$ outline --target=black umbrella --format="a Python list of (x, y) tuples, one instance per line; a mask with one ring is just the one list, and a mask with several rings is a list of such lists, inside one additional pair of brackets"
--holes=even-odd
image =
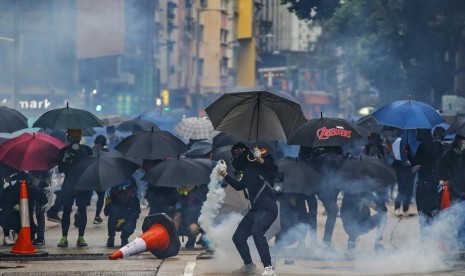
[(125, 156), (133, 158), (138, 162), (140, 162), (144, 159), (151, 160), (160, 159), (164, 159), (168, 157), (176, 157), (186, 152), (187, 148), (186, 144), (169, 132), (158, 130), (153, 130), (149, 131), (141, 131), (131, 135), (122, 140), (115, 148), (117, 150), (125, 155)]
[(212, 150), (212, 145), (210, 142), (204, 141), (198, 141), (194, 143), (193, 143), (190, 148), (184, 155), (189, 158), (209, 158)]
[(355, 125), (358, 126), (357, 130), (365, 137), (367, 137), (370, 133), (374, 133), (381, 134), (381, 133), (383, 129), (383, 125), (378, 124), (376, 120), (370, 115), (368, 115), (361, 118), (355, 122)]
[(154, 123), (150, 121), (139, 118), (141, 117), (137, 117), (130, 120), (125, 121), (119, 124), (116, 128), (117, 130), (122, 131), (129, 131), (133, 132), (135, 130), (149, 130), (153, 129), (155, 130), (159, 130), (159, 127)]
[(384, 132), (391, 131), (396, 131), (401, 129), (395, 127), (382, 125), (378, 124), (378, 122), (370, 115), (368, 115), (361, 118), (355, 122), (355, 126), (359, 128), (356, 129), (365, 137), (366, 137), (371, 133), (375, 133), (380, 134)]
[(295, 132), (292, 135), (288, 141), (288, 144), (291, 144), (305, 146), (313, 148), (321, 147), (340, 146), (363, 137), (352, 124), (342, 119), (336, 118), (323, 118), (322, 114), (320, 118), (316, 118), (309, 121), (303, 125)]
[(310, 195), (320, 190), (322, 186), (321, 176), (312, 166), (308, 161), (298, 159), (294, 158), (286, 157), (276, 161), (280, 172), (284, 174), (282, 185), (283, 192), (288, 193), (299, 193), (303, 194)]
[(214, 149), (229, 145), (233, 145), (239, 142), (240, 142), (249, 146), (250, 147), (254, 147), (258, 145), (259, 148), (265, 148), (270, 151), (272, 152), (276, 151), (276, 142), (272, 141), (267, 142), (265, 141), (260, 141), (252, 143), (250, 143), (239, 137), (231, 134), (223, 133), (225, 132), (220, 132), (220, 133), (213, 137), (212, 149), (213, 148)]
[(18, 111), (14, 109), (9, 108), (5, 106), (0, 106), (0, 132), (3, 133), (12, 133), (19, 130), (23, 129), (28, 128), (28, 124), (27, 119), (23, 114)]
[(290, 94), (273, 90), (261, 85), (256, 87), (236, 87), (226, 93), (206, 108), (206, 111), (215, 129), (215, 130), (233, 134), (249, 142), (287, 140), (290, 134), (306, 121), (300, 105)]
[(385, 187), (397, 181), (395, 172), (391, 166), (390, 166), (383, 160), (365, 155), (361, 155), (358, 157), (352, 157), (344, 161), (341, 165), (338, 172), (338, 176), (333, 178), (334, 182), (331, 182), (336, 188), (350, 193), (354, 193), (370, 191), (374, 191), (380, 188)]
[(156, 186), (170, 187), (185, 188), (197, 185), (208, 184), (210, 180), (210, 175), (212, 171), (212, 166), (214, 163), (207, 159), (209, 161), (198, 161), (198, 159), (180, 158), (173, 158), (175, 159), (165, 160), (151, 168), (141, 179)]
[(45, 128), (50, 129), (80, 129), (96, 127), (103, 127), (103, 122), (94, 115), (88, 111), (82, 109), (78, 109), (70, 108), (68, 102), (66, 108), (53, 109), (43, 114), (33, 123), (33, 127)]
[(75, 185), (75, 190), (82, 191), (89, 191), (91, 190), (102, 191), (113, 186), (124, 182), (130, 179), (134, 173), (140, 166), (133, 161), (128, 159), (119, 153), (117, 152), (101, 152), (97, 155), (93, 155), (80, 159), (73, 167), (67, 175)]

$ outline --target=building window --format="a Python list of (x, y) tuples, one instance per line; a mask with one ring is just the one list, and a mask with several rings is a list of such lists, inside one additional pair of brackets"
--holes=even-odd
[(220, 42), (223, 44), (227, 44), (228, 38), (228, 31), (225, 29), (221, 29), (220, 32)]
[(200, 7), (203, 8), (207, 8), (208, 6), (208, 0), (200, 0)]
[(222, 60), (220, 62), (220, 75), (223, 76), (227, 76), (228, 74), (228, 58), (222, 58)]
[(202, 59), (198, 59), (197, 68), (197, 76), (202, 76), (203, 74), (203, 70), (204, 60)]
[(204, 25), (199, 24), (198, 36), (197, 39), (199, 42), (203, 41), (204, 33)]
[(228, 0), (221, 0), (221, 10), (225, 11), (227, 10)]

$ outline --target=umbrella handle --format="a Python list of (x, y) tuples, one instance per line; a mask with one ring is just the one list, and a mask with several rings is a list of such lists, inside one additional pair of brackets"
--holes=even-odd
[(249, 153), (247, 156), (248, 161), (252, 162), (257, 161), (257, 158), (252, 158), (254, 159), (249, 158)]

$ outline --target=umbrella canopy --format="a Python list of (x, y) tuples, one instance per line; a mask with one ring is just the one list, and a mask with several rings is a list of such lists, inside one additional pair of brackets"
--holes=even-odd
[(344, 161), (340, 167), (338, 180), (333, 183), (336, 188), (346, 192), (353, 193), (374, 191), (380, 188), (385, 187), (397, 181), (395, 171), (383, 160), (365, 155), (361, 155), (358, 157), (353, 157)]
[(308, 161), (298, 159), (294, 158), (286, 157), (276, 161), (280, 172), (284, 173), (284, 178), (282, 184), (283, 192), (288, 193), (299, 193), (303, 194), (310, 195), (316, 192), (321, 189), (322, 185), (321, 176), (312, 166)]
[(362, 136), (352, 124), (342, 119), (336, 118), (324, 118), (321, 114), (321, 118), (316, 118), (309, 121), (292, 134), (288, 142), (290, 144), (305, 146), (315, 148), (320, 147), (341, 146), (352, 141), (362, 138)]
[(103, 124), (107, 126), (119, 124), (127, 120), (123, 117), (119, 115), (112, 115), (114, 116), (109, 116), (101, 117), (101, 122), (102, 120)]
[(5, 164), (10, 166), (18, 170), (48, 170), (54, 167), (57, 163), (57, 159), (59, 152), (59, 150), (66, 145), (61, 141), (44, 133), (24, 133), (16, 137), (12, 138), (0, 145), (0, 161)]
[(233, 134), (249, 142), (287, 140), (288, 136), (306, 121), (300, 105), (290, 94), (273, 90), (262, 85), (255, 87), (236, 87), (226, 93), (206, 108), (206, 111), (215, 129), (215, 130)]
[(459, 118), (448, 128), (447, 129), (445, 134), (448, 135), (452, 135), (456, 134), (465, 137), (465, 118)]
[(223, 133), (225, 132), (221, 132), (219, 133), (213, 137), (213, 141), (212, 145), (213, 149), (214, 149), (229, 145), (233, 145), (239, 142), (240, 142), (249, 146), (250, 147), (254, 147), (258, 145), (259, 148), (265, 148), (268, 150), (273, 152), (276, 151), (276, 144), (278, 144), (274, 141), (261, 141), (249, 143), (249, 142), (242, 139), (241, 138), (231, 134)]
[(173, 128), (178, 122), (179, 121), (172, 117), (161, 111), (148, 111), (140, 114), (139, 117), (144, 120), (150, 121), (157, 125), (161, 130), (171, 131)]
[(210, 154), (212, 150), (212, 145), (210, 142), (206, 141), (198, 141), (194, 143), (193, 143), (190, 148), (184, 155), (189, 158), (204, 158), (209, 157)]
[(142, 119), (139, 117), (137, 117), (130, 120), (125, 121), (119, 124), (116, 128), (117, 130), (122, 131), (127, 131), (134, 132), (134, 130), (149, 130), (153, 129), (155, 130), (159, 130), (159, 127), (155, 124), (154, 123), (147, 120)]
[(135, 172), (140, 166), (133, 161), (128, 159), (118, 152), (101, 152), (97, 155), (93, 155), (80, 159), (73, 167), (67, 175), (75, 185), (75, 190), (80, 191), (92, 191), (90, 190), (102, 191), (106, 189), (129, 180)]
[[(210, 180), (210, 176), (214, 163), (207, 159), (209, 161), (197, 161), (200, 159), (178, 158), (167, 160), (165, 160), (148, 170), (146, 174), (141, 179), (156, 186), (173, 187), (185, 188), (197, 185), (208, 184)], [(206, 164), (211, 164), (210, 166)]]
[(188, 139), (193, 139), (197, 140), (202, 139), (211, 139), (214, 135), (214, 129), (212, 123), (208, 118), (204, 117), (188, 117), (190, 118), (185, 118), (179, 123), (174, 127), (175, 133), (179, 136)]
[(0, 106), (0, 132), (3, 133), (12, 133), (19, 130), (23, 129), (28, 128), (28, 124), (27, 119), (23, 114), (18, 111), (14, 109), (9, 108), (5, 106)]
[(159, 159), (164, 159), (170, 157), (175, 157), (179, 156), (187, 151), (187, 145), (178, 138), (169, 132), (157, 130), (153, 130), (149, 131), (141, 131), (131, 135), (122, 140), (115, 148), (117, 150), (128, 157), (134, 158), (138, 162), (142, 162), (142, 159), (152, 160)]
[(412, 100), (408, 100), (403, 100), (395, 101), (382, 107), (373, 113), (372, 115), (379, 124), (405, 129), (416, 129), (421, 128), (426, 129), (430, 129), (439, 124), (446, 122), (437, 111), (431, 106), (425, 103)]
[(370, 115), (361, 118), (355, 122), (355, 125), (359, 127), (357, 128), (361, 134), (365, 137), (369, 135), (371, 133), (375, 133), (380, 134), (383, 130), (383, 125), (378, 124), (378, 122)]
[(50, 110), (43, 114), (33, 123), (33, 127), (38, 127), (52, 129), (79, 129), (97, 127), (103, 127), (103, 122), (94, 115), (88, 111), (81, 109), (70, 108), (68, 102), (65, 108), (54, 109)]

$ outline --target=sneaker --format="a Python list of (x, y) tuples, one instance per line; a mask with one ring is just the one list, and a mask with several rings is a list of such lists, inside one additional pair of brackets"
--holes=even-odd
[(410, 213), (408, 211), (404, 211), (402, 214), (402, 216), (406, 217), (410, 217)]
[(18, 233), (16, 231), (12, 230), (10, 230), (10, 235), (13, 239), (15, 243), (16, 242), (18, 237)]
[(39, 245), (37, 246), (45, 245), (45, 241), (44, 239), (40, 239), (39, 238), (35, 239), (32, 243), (34, 245)]
[(88, 245), (85, 240), (84, 237), (80, 236), (79, 236), (77, 240), (77, 241), (76, 245), (81, 247), (88, 246)]
[(48, 215), (47, 218), (47, 220), (52, 222), (61, 223), (61, 219), (56, 215)]
[(106, 247), (114, 247), (114, 237), (108, 237), (106, 245)]
[(4, 243), (2, 244), (7, 245), (13, 245), (15, 242), (13, 238), (14, 237), (9, 236), (5, 236), (4, 239)]
[(58, 244), (56, 245), (59, 247), (68, 247), (68, 241), (66, 236), (63, 236), (60, 240)]
[(258, 272), (258, 270), (255, 264), (253, 263), (249, 263), (251, 264), (243, 265), (240, 269), (232, 271), (232, 274), (239, 275), (256, 275)]
[(402, 216), (402, 214), (400, 210), (401, 209), (395, 209), (394, 214), (398, 217)]
[(277, 275), (273, 267), (271, 266), (267, 266), (266, 268), (265, 266), (264, 272), (260, 275), (265, 276), (275, 276)]
[(99, 224), (103, 222), (103, 220), (98, 216), (97, 215), (94, 219), (93, 224)]

